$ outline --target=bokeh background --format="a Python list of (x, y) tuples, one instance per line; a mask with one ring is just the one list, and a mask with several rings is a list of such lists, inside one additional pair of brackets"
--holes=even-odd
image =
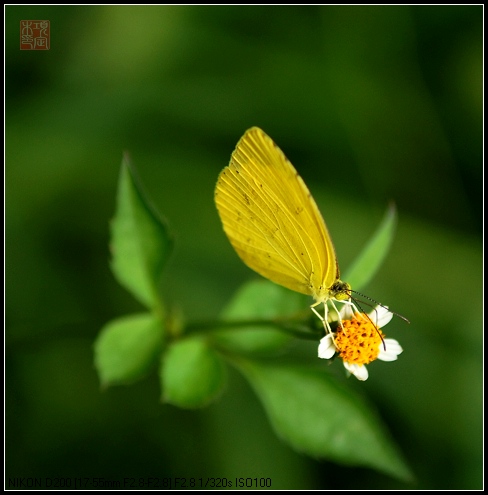
[[(6, 6), (6, 168), (6, 336), (5, 340), (6, 482), (16, 477), (102, 477), (107, 483), (127, 477), (270, 477), (276, 489), (418, 488), (429, 489), (478, 489), (482, 487), (482, 116), (482, 6), (49, 6)], [(405, 349), (397, 363), (373, 363), (367, 383), (349, 379), (346, 384), (369, 400), (383, 418), (418, 479), (411, 486), (370, 470), (345, 467), (297, 454), (275, 437), (260, 405), (246, 382), (231, 369), (226, 393), (206, 410), (184, 411), (162, 403), (156, 374), (131, 386), (101, 390), (93, 364), (93, 341), (106, 321), (143, 309), (115, 281), (108, 266), (109, 220), (114, 214), (116, 185), (123, 151), (129, 151), (146, 193), (171, 226), (176, 246), (161, 289), (165, 299), (189, 320), (215, 318), (240, 284), (257, 276), (241, 263), (223, 234), (212, 198), (215, 181), (243, 132), (254, 124), (263, 128), (280, 145), (309, 186), (330, 228), (344, 272), (376, 228), (390, 200), (396, 201), (400, 220), (393, 247), (381, 271), (364, 291), (411, 319), (411, 326), (397, 320), (386, 329)], [(19, 51), (19, 23), (25, 19), (51, 21), (50, 51)], [(309, 350), (315, 360), (315, 343)]]

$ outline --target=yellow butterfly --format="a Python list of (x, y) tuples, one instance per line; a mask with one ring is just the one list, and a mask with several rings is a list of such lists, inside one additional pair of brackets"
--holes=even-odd
[[(336, 311), (334, 300), (350, 304), (351, 286), (340, 280), (339, 268), (332, 240), (319, 210), (305, 183), (283, 153), (268, 135), (258, 127), (251, 127), (241, 138), (231, 156), (230, 164), (220, 173), (215, 190), (215, 202), (225, 231), (232, 245), (244, 263), (258, 273), (276, 283), (295, 291), (312, 296), (315, 301), (310, 307), (322, 321), (326, 330), (331, 331), (327, 319), (327, 300), (331, 302)], [(314, 307), (324, 304), (324, 315), (319, 314)]]

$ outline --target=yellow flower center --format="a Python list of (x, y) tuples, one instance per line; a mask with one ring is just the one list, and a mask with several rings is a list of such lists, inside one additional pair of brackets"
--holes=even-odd
[(377, 359), (382, 342), (381, 338), (385, 335), (377, 328), (365, 314), (356, 313), (352, 319), (342, 321), (343, 328), (339, 325), (336, 332), (335, 344), (338, 349), (340, 357), (345, 361), (353, 364), (355, 363), (360, 365), (367, 364)]

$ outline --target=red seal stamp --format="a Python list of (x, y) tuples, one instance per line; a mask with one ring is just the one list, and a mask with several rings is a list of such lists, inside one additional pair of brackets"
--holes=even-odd
[(50, 50), (50, 20), (22, 20), (20, 23), (20, 50)]

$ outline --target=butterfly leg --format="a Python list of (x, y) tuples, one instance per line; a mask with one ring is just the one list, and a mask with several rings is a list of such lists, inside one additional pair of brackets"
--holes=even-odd
[[(352, 313), (345, 318), (346, 319), (353, 316), (355, 313), (359, 313), (358, 309), (357, 308), (352, 301), (348, 300), (344, 300), (339, 302), (349, 306), (351, 309)], [(345, 332), (344, 327), (342, 323), (342, 316), (340, 312), (335, 304), (333, 299), (330, 299), (332, 305), (336, 312), (338, 316), (338, 321), (343, 331)]]
[[(358, 309), (356, 305), (350, 300), (345, 300), (340, 302), (350, 307), (350, 311), (347, 315), (347, 320), (355, 316), (353, 315), (359, 314), (357, 315), (362, 315), (362, 314)], [(364, 315), (363, 318), (364, 320)]]
[[(326, 302), (321, 301), (319, 301), (310, 306), (311, 309), (317, 316), (322, 322), (326, 333), (332, 333), (332, 331), (328, 322), (328, 308)], [(314, 308), (318, 305), (322, 303), (323, 302), (324, 306), (324, 314), (323, 316)]]
[(343, 331), (344, 331), (344, 328), (342, 324), (342, 318), (340, 313), (337, 307), (334, 303), (333, 299), (330, 299), (332, 305), (336, 312), (338, 317), (338, 321)]

